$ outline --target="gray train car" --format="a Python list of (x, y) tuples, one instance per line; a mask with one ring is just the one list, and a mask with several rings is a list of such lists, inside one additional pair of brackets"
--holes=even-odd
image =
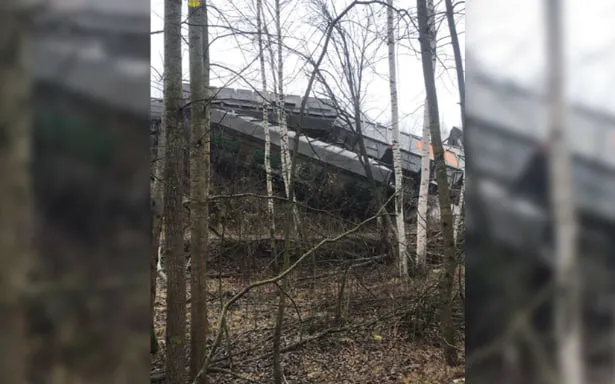
[[(493, 212), (494, 234), (511, 245), (531, 241), (537, 244), (541, 242), (547, 221), (548, 193), (545, 152), (543, 148), (547, 147), (547, 105), (544, 98), (513, 85), (495, 81), (485, 76), (472, 74), (468, 81), (473, 90), (467, 96), (467, 130), (465, 139), (472, 148), (472, 160), (469, 172), (476, 177), (482, 198), (487, 202), (493, 201), (488, 212)], [(575, 105), (571, 110), (567, 118), (567, 127), (572, 135), (573, 175), (576, 203), (582, 215), (615, 224), (615, 116)], [(526, 225), (519, 225), (496, 219), (506, 215), (498, 210), (510, 211), (509, 216)], [(526, 228), (528, 233), (520, 233), (512, 228)], [(468, 225), (473, 226), (471, 217)], [(504, 205), (495, 202), (505, 201)]]
[[(470, 154), (467, 171), (473, 183), (467, 188), (466, 233), (466, 352), (470, 358), (506, 333), (516, 314), (525, 312), (552, 281), (554, 265), (554, 251), (552, 215), (547, 157), (548, 139), (548, 106), (545, 98), (528, 90), (469, 71), (467, 75), (466, 119), (465, 145)], [(612, 309), (615, 288), (612, 282), (615, 267), (615, 115), (572, 105), (566, 119), (566, 126), (572, 137), (572, 174), (575, 202), (580, 218), (579, 248), (580, 266), (583, 276), (583, 314), (585, 346), (584, 355), (594, 373), (603, 368), (610, 373), (613, 359), (611, 349), (596, 349), (615, 320)], [(480, 383), (492, 382), (511, 372), (512, 367), (502, 351), (479, 362), (469, 364), (466, 371), (468, 381)], [(544, 300), (532, 311), (530, 320), (538, 336), (536, 341), (551, 358), (555, 352), (551, 339), (545, 337), (553, 332), (553, 300)], [(537, 368), (528, 356), (534, 356), (522, 345), (510, 340), (507, 350), (516, 350), (520, 358), (515, 368), (521, 370), (525, 382), (536, 382)]]
[[(302, 130), (304, 134), (300, 139), (300, 155), (311, 158), (316, 161), (328, 163), (347, 172), (365, 177), (363, 168), (356, 154), (359, 152), (352, 129), (341, 123), (335, 109), (330, 106), (327, 100), (308, 98), (306, 111), (304, 115)], [(231, 124), (230, 129), (236, 129), (231, 126), (246, 127), (246, 121), (251, 123), (253, 127), (241, 130), (243, 134), (262, 141), (262, 127), (258, 129), (262, 113), (263, 98), (270, 100), (275, 100), (273, 93), (264, 94), (256, 91), (228, 88), (219, 88), (211, 87), (213, 114), (217, 114), (222, 111), (226, 112), (223, 120), (230, 122), (231, 117), (237, 122)], [(386, 128), (366, 122), (363, 134), (367, 153), (371, 160), (370, 165), (377, 182), (388, 183), (392, 168), (392, 153), (390, 145), (378, 135)], [(412, 188), (417, 183), (420, 172), (421, 140), (414, 135), (402, 134), (402, 165)], [(464, 157), (462, 147), (446, 146), (447, 171), (453, 188), (458, 190), (463, 180)], [(285, 103), (289, 132), (292, 136), (299, 125), (300, 115), (301, 97), (290, 95), (285, 97)], [(273, 124), (272, 139), (275, 146), (278, 120), (273, 105), (269, 102), (268, 121)], [(160, 100), (152, 100), (152, 120), (160, 120)], [(184, 83), (184, 95), (187, 101), (189, 97), (189, 85)]]
[[(324, 165), (330, 166), (356, 177), (367, 178), (364, 167), (359, 160), (358, 154), (335, 145), (301, 135), (299, 139), (298, 155), (305, 159)], [(265, 140), (262, 120), (248, 114), (240, 115), (233, 110), (220, 109), (220, 105), (214, 104), (211, 113), (211, 121), (213, 125), (222, 127), (251, 141), (256, 141), (260, 144)], [(372, 160), (369, 165), (372, 175), (377, 183), (386, 185), (390, 183), (392, 173), (390, 169)], [(269, 125), (272, 146), (280, 148), (281, 134), (279, 126), (275, 125)], [(158, 121), (161, 117), (162, 103), (159, 99), (151, 103), (151, 118)], [(294, 141), (295, 131), (288, 132), (291, 151), (294, 149)]]
[[(54, 85), (120, 110), (130, 111), (140, 115), (148, 115), (150, 107), (148, 101), (149, 90), (143, 87), (144, 83), (149, 82), (149, 33), (149, 20), (142, 13), (146, 6), (142, 1), (130, 2), (114, 1), (77, 3), (57, 0), (51, 3), (58, 7), (50, 11), (36, 15), (36, 43), (34, 60), (37, 81)], [(134, 47), (145, 47), (140, 51)]]

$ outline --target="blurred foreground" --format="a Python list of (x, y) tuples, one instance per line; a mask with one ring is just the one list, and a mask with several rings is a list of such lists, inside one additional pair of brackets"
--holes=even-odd
[(0, 374), (3, 383), (126, 383), (146, 379), (149, 366), (147, 351), (149, 326), (147, 251), (150, 240), (149, 200), (148, 72), (148, 7), (146, 2), (85, 2), (55, 1), (43, 4), (9, 2), (3, 6), (1, 26), (3, 39), (0, 82), (2, 86), (2, 184), (0, 202), (1, 256), (5, 266), (0, 281), (6, 296), (0, 307), (4, 317)]
[[(466, 323), (467, 383), (612, 383), (615, 379), (615, 206), (615, 115), (607, 99), (593, 97), (591, 102), (579, 102), (584, 95), (567, 96), (568, 82), (578, 87), (581, 71), (568, 62), (568, 55), (555, 61), (554, 56), (561, 53), (551, 44), (561, 38), (567, 54), (572, 44), (565, 36), (551, 34), (542, 53), (547, 64), (541, 78), (549, 86), (547, 90), (528, 78), (535, 76), (540, 60), (534, 61), (530, 54), (540, 47), (549, 20), (544, 14), (546, 2), (514, 4), (531, 18), (539, 10), (538, 37), (523, 38), (518, 31), (517, 43), (525, 42), (528, 54), (514, 57), (516, 68), (527, 68), (525, 75), (506, 68), (497, 68), (489, 61), (485, 43), (469, 44), (478, 57), (468, 53), (467, 80), (467, 123), (465, 135), (468, 180), (466, 233), (467, 251), (466, 261), (467, 291)], [(569, 300), (575, 292), (554, 288), (573, 284), (565, 281), (555, 284), (556, 273), (564, 261), (562, 253), (557, 251), (557, 216), (554, 207), (567, 207), (577, 214), (573, 225), (579, 226), (573, 251), (580, 282), (581, 360), (562, 364), (564, 353), (557, 353), (568, 334), (556, 333), (558, 321), (574, 319), (575, 313), (558, 311), (556, 298)], [(554, 125), (555, 117), (563, 120), (564, 143), (568, 143), (572, 199), (554, 202), (552, 153), (555, 144), (549, 131)], [(566, 1), (562, 28), (572, 37), (583, 15), (566, 13), (581, 6), (574, 1)], [(571, 364), (584, 368), (585, 379), (576, 380), (566, 373)], [(507, 8), (506, 2), (496, 1), (488, 5), (495, 15), (497, 8)], [(560, 84), (554, 80), (561, 62), (566, 62)], [(507, 36), (511, 50), (514, 38)], [(589, 95), (592, 81), (587, 77)], [(557, 105), (558, 96), (566, 102)], [(609, 52), (603, 52), (607, 62)], [(497, 41), (498, 32), (491, 37)]]

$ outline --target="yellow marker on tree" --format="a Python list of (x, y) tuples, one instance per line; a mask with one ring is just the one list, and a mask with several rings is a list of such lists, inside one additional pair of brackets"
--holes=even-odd
[(196, 7), (200, 6), (200, 0), (188, 0), (188, 3), (189, 7)]

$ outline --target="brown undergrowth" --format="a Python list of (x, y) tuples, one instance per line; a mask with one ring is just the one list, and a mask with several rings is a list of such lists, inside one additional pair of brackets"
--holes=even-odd
[[(424, 280), (414, 280), (409, 287), (402, 289), (391, 266), (376, 257), (353, 261), (308, 263), (290, 274), (291, 284), (283, 334), (283, 364), (286, 381), (290, 384), (298, 383), (406, 383), (427, 384), (452, 383), (455, 378), (463, 377), (463, 367), (448, 368), (442, 359), (439, 346), (437, 311), (437, 282), (439, 275), (436, 269)], [(277, 303), (278, 287), (270, 285), (253, 289), (233, 305), (228, 313), (227, 328), (221, 344), (213, 358), (208, 376), (210, 384), (233, 383), (271, 383), (271, 340)], [(209, 299), (210, 347), (222, 304), (250, 283), (273, 276), (271, 270), (264, 258), (250, 263), (250, 271), (237, 271), (237, 260), (216, 260), (209, 265), (212, 275), (219, 273), (222, 277), (212, 277), (209, 282)], [(152, 381), (164, 382), (164, 338), (166, 287), (163, 280), (159, 280), (155, 309), (156, 332), (162, 348), (152, 361)], [(461, 299), (458, 293), (455, 297), (455, 314), (459, 332), (458, 343), (463, 364), (463, 315)], [(344, 276), (346, 276), (342, 298), (340, 293)]]

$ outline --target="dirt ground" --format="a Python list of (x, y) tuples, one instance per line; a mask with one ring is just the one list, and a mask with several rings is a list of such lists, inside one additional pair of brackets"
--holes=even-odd
[[(394, 383), (447, 384), (460, 381), (464, 374), (463, 355), (463, 317), (461, 299), (456, 299), (455, 321), (459, 325), (458, 340), (460, 365), (453, 368), (447, 367), (441, 356), (438, 337), (436, 273), (424, 282), (416, 282), (402, 292), (391, 266), (376, 264), (350, 270), (345, 286), (340, 315), (339, 294), (344, 267), (324, 264), (306, 267), (290, 274), (291, 286), (287, 303), (283, 335), (283, 365), (286, 382), (290, 384), (314, 383), (335, 384), (349, 383), (374, 384)], [(214, 355), (212, 370), (208, 375), (210, 384), (235, 383), (271, 383), (271, 341), (278, 298), (278, 289), (274, 286), (262, 286), (254, 289), (232, 306), (228, 319), (228, 334)], [(225, 278), (209, 280), (209, 347), (213, 340), (222, 303), (248, 285), (271, 275), (259, 274), (236, 276), (237, 268), (223, 266), (218, 269)], [(166, 290), (164, 281), (159, 277), (155, 311), (156, 332), (161, 349), (152, 362), (152, 382), (164, 383), (164, 335)]]

